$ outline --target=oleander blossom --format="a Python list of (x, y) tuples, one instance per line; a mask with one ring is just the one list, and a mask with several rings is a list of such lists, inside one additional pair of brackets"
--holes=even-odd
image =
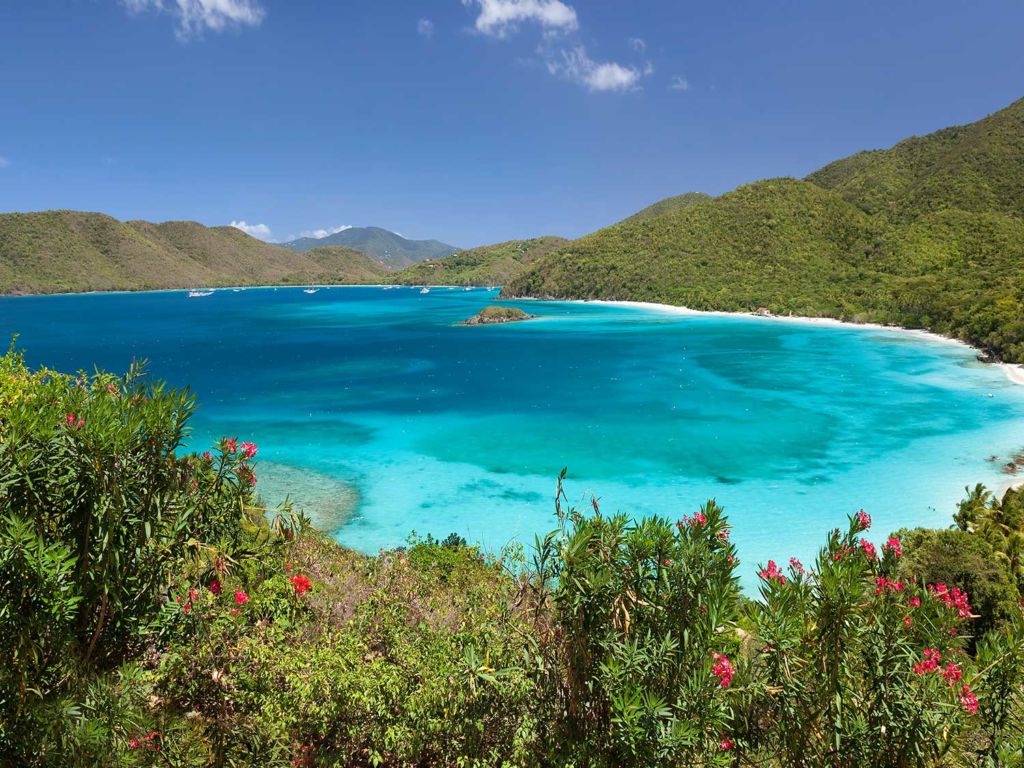
[(720, 740), (719, 747), (721, 750), (726, 751), (730, 750), (736, 745), (727, 735)]
[(873, 560), (877, 559), (877, 549), (873, 543), (865, 539), (860, 541), (860, 546), (863, 553), (868, 560)]
[(76, 430), (81, 429), (85, 423), (84, 417), (76, 416), (76, 414), (69, 412), (66, 416), (66, 423), (69, 428)]
[(707, 518), (705, 514), (698, 511), (691, 517), (684, 515), (681, 521), (676, 526), (681, 529), (684, 527), (698, 527), (703, 526), (707, 523)]
[(734, 673), (734, 668), (729, 659), (725, 656), (714, 652), (712, 655), (713, 661), (712, 672), (718, 679), (721, 687), (728, 687), (731, 683)]
[(962, 671), (957, 664), (950, 662), (945, 668), (942, 673), (944, 678), (951, 687), (956, 683), (961, 681), (962, 677)]
[(904, 581), (896, 580), (891, 580), (885, 577), (876, 577), (876, 595), (881, 595), (885, 593), (900, 593), (904, 591), (906, 586)]
[(969, 714), (975, 714), (980, 706), (977, 698), (970, 689), (968, 685), (964, 684), (959, 695), (959, 701), (964, 710)]
[(219, 596), (222, 590), (222, 586), (220, 580), (215, 577), (209, 582), (208, 588), (211, 593), (215, 596)]
[(249, 442), (243, 442), (241, 445), (241, 451), (244, 458), (251, 459), (257, 455), (258, 447), (255, 443)]
[(860, 531), (866, 531), (870, 529), (872, 522), (871, 516), (862, 509), (855, 514), (854, 518)]
[(941, 654), (938, 650), (931, 648), (926, 648), (923, 653), (924, 659), (914, 664), (913, 669), (914, 673), (920, 675), (924, 675), (930, 672), (936, 671), (941, 660)]
[(780, 585), (786, 585), (786, 578), (778, 566), (773, 560), (769, 560), (766, 568), (761, 569), (759, 572), (759, 577), (766, 581), (775, 581)]
[(972, 608), (969, 602), (968, 594), (957, 587), (950, 588), (941, 581), (933, 585), (929, 584), (927, 587), (928, 591), (948, 608), (955, 610), (960, 618), (970, 618), (972, 615)]
[(791, 557), (789, 561), (790, 567), (793, 573), (801, 576), (805, 576), (807, 575), (803, 565), (800, 560), (795, 557)]
[(234, 600), (237, 606), (241, 606), (249, 602), (249, 597), (245, 591), (240, 589), (235, 591)]
[(892, 553), (895, 558), (900, 558), (903, 554), (901, 542), (899, 538), (891, 535), (883, 546), (883, 551)]
[(310, 590), (312, 586), (308, 578), (302, 574), (297, 574), (290, 577), (289, 580), (297, 594), (301, 596), (306, 592)]
[(224, 449), (228, 453), (236, 453), (238, 446), (236, 437), (229, 438), (223, 437), (221, 442)]

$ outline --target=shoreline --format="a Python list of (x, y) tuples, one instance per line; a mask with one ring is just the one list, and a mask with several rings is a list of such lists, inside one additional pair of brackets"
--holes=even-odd
[[(593, 299), (595, 300), (565, 300), (569, 303), (593, 304), (660, 311), (665, 313), (686, 316), (711, 316), (740, 318), (805, 325), (848, 328), (866, 330), (898, 332), (915, 336), (921, 339), (957, 345), (978, 355), (984, 352), (965, 341), (923, 329), (913, 329), (895, 325), (885, 325), (877, 323), (859, 323), (832, 318), (796, 316), (762, 315), (746, 312), (732, 312), (712, 310), (697, 310), (680, 306), (651, 302)], [(1012, 384), (1024, 386), (1024, 365), (997, 361), (990, 362), (979, 359), (981, 363), (998, 367)], [(1024, 485), (1024, 479), (1019, 484)]]

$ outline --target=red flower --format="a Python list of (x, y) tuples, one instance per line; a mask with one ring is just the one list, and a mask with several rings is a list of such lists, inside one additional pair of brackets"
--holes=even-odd
[(251, 459), (256, 455), (258, 448), (256, 444), (251, 442), (243, 442), (241, 445), (241, 449), (243, 456), (247, 459)]
[(883, 544), (883, 551), (891, 552), (897, 558), (901, 557), (903, 553), (900, 539), (895, 536), (890, 536), (884, 546)]
[(725, 656), (714, 652), (712, 655), (714, 662), (712, 666), (712, 672), (719, 680), (721, 687), (729, 687), (734, 674), (734, 669), (729, 659)]
[(854, 516), (854, 518), (860, 531), (865, 531), (871, 528), (872, 521), (871, 516), (862, 509)]
[(187, 602), (182, 605), (182, 609), (183, 613), (187, 615), (191, 610), (192, 606), (192, 602)]
[(221, 441), (224, 450), (229, 453), (235, 453), (237, 450), (237, 437), (229, 438), (223, 437)]
[(796, 557), (790, 557), (789, 563), (793, 573), (801, 576), (805, 576), (806, 572), (801, 562)]
[(936, 671), (941, 660), (941, 654), (937, 649), (927, 648), (924, 651), (924, 660), (915, 664), (913, 667), (914, 674), (923, 675), (929, 672)]
[(951, 662), (946, 667), (943, 672), (943, 676), (947, 683), (951, 686), (962, 679), (962, 672), (958, 665)]
[(236, 605), (240, 606), (245, 604), (249, 601), (249, 597), (245, 591), (239, 589), (235, 591), (234, 600)]
[(293, 576), (289, 579), (296, 593), (300, 596), (311, 589), (311, 583), (305, 575), (301, 574), (298, 574)]
[(232, 608), (229, 612), (229, 616), (233, 617), (237, 616), (239, 613), (239, 609), (237, 608)]
[(218, 596), (222, 592), (222, 587), (221, 583), (218, 578), (214, 577), (210, 582), (208, 586), (209, 590), (214, 596)]
[(68, 427), (76, 430), (80, 429), (84, 426), (85, 422), (84, 418), (78, 417), (73, 413), (68, 412), (66, 416), (66, 422)]
[(921, 602), (919, 597), (915, 595), (909, 599), (908, 603), (911, 608), (915, 608), (920, 607)]
[(721, 740), (719, 744), (719, 748), (724, 751), (731, 750), (735, 745), (733, 741), (727, 736), (724, 736)]
[(207, 462), (212, 462), (212, 456), (211, 452), (208, 450), (202, 454), (202, 458)]

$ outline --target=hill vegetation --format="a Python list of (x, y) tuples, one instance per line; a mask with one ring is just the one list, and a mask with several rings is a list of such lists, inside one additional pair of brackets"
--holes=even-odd
[(683, 194), (663, 199), (647, 207), (627, 218), (623, 222), (634, 222), (641, 221), (690, 206), (711, 199), (710, 195), (700, 192), (689, 192)]
[(0, 214), (0, 293), (50, 293), (84, 291), (133, 290), (238, 285), (332, 283), (360, 282), (387, 271), (359, 252), (340, 248), (320, 248), (305, 254), (262, 242), (232, 227), (206, 227), (195, 222), (169, 222), (158, 224), (141, 221), (121, 222), (103, 214), (68, 211), (49, 211), (37, 213)]
[(504, 296), (657, 301), (708, 310), (750, 311), (763, 306), (776, 313), (879, 322), (932, 330), (971, 342), (995, 357), (1024, 363), (1024, 100), (1004, 110), (973, 124), (903, 141), (891, 150), (862, 153), (827, 166), (804, 180), (778, 179), (756, 182), (717, 198), (625, 221), (574, 242), (542, 258), (505, 286)]
[(570, 242), (561, 237), (546, 236), (527, 240), (516, 240), (464, 250), (443, 258), (425, 260), (390, 277), (388, 281), (406, 285), (436, 285), (487, 286), (504, 285), (524, 271), (529, 264)]
[(0, 764), (15, 766), (258, 766), (268, 768), (327, 766), (708, 766), (930, 768), (1019, 765), (1024, 729), (1024, 625), (1020, 609), (1022, 499), (1012, 492), (998, 502), (978, 488), (959, 507), (954, 531), (910, 531), (875, 539), (864, 511), (827, 535), (816, 563), (761, 564), (759, 601), (748, 601), (737, 588), (739, 558), (724, 509), (712, 501), (680, 519), (604, 514), (594, 499), (587, 513), (568, 507), (558, 479), (552, 532), (530, 547), (486, 556), (453, 534), (443, 541), (412, 536), (407, 546), (371, 557), (344, 550), (288, 506), (268, 511), (257, 494), (258, 446), (229, 436), (199, 455), (182, 451), (195, 401), (132, 370), (125, 376), (29, 371), (14, 350), (0, 360)]
[(366, 254), (390, 270), (397, 270), (428, 259), (442, 258), (456, 252), (458, 248), (436, 240), (410, 240), (390, 231), (377, 227), (352, 227), (322, 238), (302, 238), (282, 244), (287, 248), (302, 252), (325, 246), (338, 246), (353, 249)]

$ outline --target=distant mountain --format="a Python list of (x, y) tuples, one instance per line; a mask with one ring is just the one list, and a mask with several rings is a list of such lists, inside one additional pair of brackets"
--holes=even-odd
[(414, 285), (426, 284), (437, 285), (471, 285), (476, 286), (503, 285), (523, 272), (529, 264), (569, 242), (563, 238), (551, 235), (527, 240), (516, 240), (464, 250), (440, 259), (429, 259), (404, 269), (388, 279), (399, 284)]
[(434, 240), (409, 240), (393, 232), (377, 227), (353, 227), (323, 238), (302, 238), (282, 244), (288, 248), (302, 252), (324, 246), (340, 246), (360, 251), (376, 260), (390, 269), (400, 269), (430, 258), (442, 258), (458, 251), (456, 247)]
[(0, 293), (48, 293), (82, 291), (130, 290), (238, 285), (377, 282), (372, 276), (383, 274), (386, 270), (358, 251), (336, 248), (320, 248), (306, 254), (259, 241), (232, 227), (209, 227), (185, 221), (156, 224), (143, 221), (122, 222), (103, 214), (68, 211), (0, 214)]
[(905, 140), (890, 149), (863, 152), (828, 165), (804, 179), (774, 179), (752, 183), (720, 197), (643, 213), (573, 242), (541, 258), (504, 286), (504, 296), (646, 300), (710, 310), (751, 311), (764, 306), (774, 313), (832, 317), (926, 328), (968, 341), (1007, 361), (1024, 362), (1024, 99), (977, 122)]
[(701, 192), (688, 192), (683, 194), (663, 199), (647, 207), (625, 219), (624, 222), (638, 222), (709, 200), (712, 196)]

